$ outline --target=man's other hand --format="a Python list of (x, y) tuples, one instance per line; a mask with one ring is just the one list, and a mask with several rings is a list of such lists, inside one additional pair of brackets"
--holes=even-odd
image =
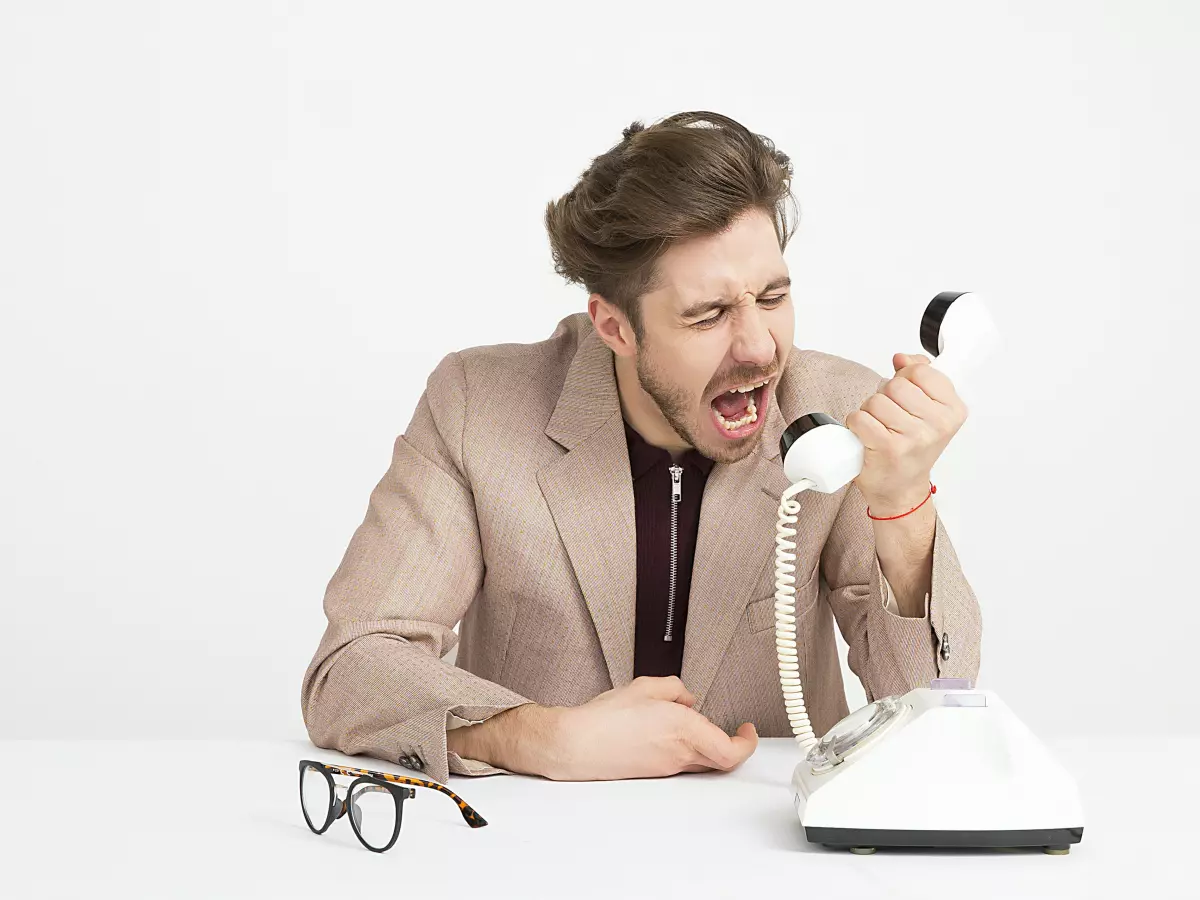
[(479, 725), (450, 731), (451, 748), (462, 755), (516, 771), (563, 781), (608, 780), (667, 776), (679, 773), (734, 769), (748, 758), (757, 747), (758, 735), (752, 723), (743, 723), (732, 738), (692, 707), (696, 700), (678, 677), (642, 677), (623, 687), (611, 690), (578, 707), (545, 707), (529, 704), (501, 713)]
[(692, 707), (696, 700), (678, 677), (642, 677), (634, 679), (629, 685), (603, 693), (580, 707), (561, 709), (554, 731), (556, 756), (546, 776), (559, 780), (601, 780), (667, 776), (679, 773), (734, 769), (748, 758), (757, 747), (758, 737), (753, 724), (743, 723), (732, 738)]

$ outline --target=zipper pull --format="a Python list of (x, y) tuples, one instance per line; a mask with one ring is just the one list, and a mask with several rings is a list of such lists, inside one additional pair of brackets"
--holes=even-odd
[(678, 502), (681, 498), (681, 486), (682, 468), (677, 465), (671, 465), (670, 470), (672, 481), (672, 498), (673, 502)]

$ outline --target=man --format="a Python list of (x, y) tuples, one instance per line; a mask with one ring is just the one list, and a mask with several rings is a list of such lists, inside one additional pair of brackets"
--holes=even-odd
[[(545, 214), (557, 271), (589, 290), (587, 313), (570, 316), (542, 343), (473, 348), (448, 355), (435, 369), (324, 598), (329, 626), (304, 679), (302, 709), (315, 744), (397, 761), (435, 777), (514, 771), (568, 780), (644, 777), (736, 767), (754, 751), (758, 736), (790, 733), (779, 687), (774, 631), (774, 536), (783, 475), (778, 440), (787, 423), (820, 410), (845, 422), (866, 446), (863, 473), (835, 494), (801, 494), (796, 557), (796, 601), (800, 672), (813, 729), (820, 734), (847, 713), (833, 630), (835, 620), (869, 698), (900, 693), (940, 676), (977, 676), (981, 615), (931, 497), (930, 469), (967, 415), (951, 383), (922, 356), (896, 355), (891, 379), (851, 361), (793, 346), (794, 309), (783, 251), (789, 239), (790, 161), (768, 141), (719, 114), (681, 113), (647, 129), (637, 122)], [(462, 621), (456, 665), (443, 661)]]

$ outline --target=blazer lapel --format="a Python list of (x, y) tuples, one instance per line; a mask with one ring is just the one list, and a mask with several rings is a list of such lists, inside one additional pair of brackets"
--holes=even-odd
[(632, 681), (634, 661), (634, 625), (636, 610), (636, 527), (632, 478), (611, 353), (593, 330), (580, 344), (545, 433), (569, 451), (537, 472), (538, 482), (565, 547), (593, 621), (614, 688)]
[(705, 488), (690, 591), (681, 679), (696, 697), (700, 709), (747, 606), (760, 586), (764, 554), (769, 556), (773, 568), (775, 540), (774, 526), (780, 498), (788, 483), (779, 458), (779, 438), (785, 425), (776, 404), (772, 401), (758, 450), (737, 463), (713, 466)]

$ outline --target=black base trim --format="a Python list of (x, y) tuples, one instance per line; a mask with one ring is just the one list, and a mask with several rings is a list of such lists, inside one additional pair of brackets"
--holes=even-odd
[(1061, 848), (1082, 841), (1083, 826), (1074, 828), (960, 831), (833, 828), (819, 827), (804, 827), (808, 842), (839, 847), (868, 847), (989, 848), (1046, 847)]

